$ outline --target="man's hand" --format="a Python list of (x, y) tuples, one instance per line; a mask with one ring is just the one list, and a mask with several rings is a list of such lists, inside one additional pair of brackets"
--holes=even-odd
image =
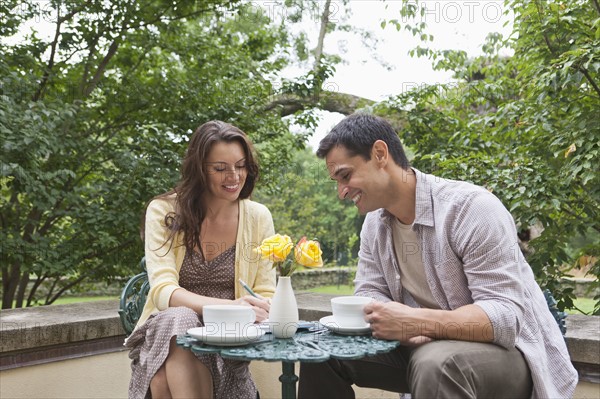
[(480, 342), (493, 342), (494, 331), (487, 315), (480, 307), (474, 304), (467, 305), (453, 310), (448, 310), (413, 308), (397, 302), (390, 302), (384, 303), (375, 301), (365, 306), (365, 320), (371, 324), (371, 328), (374, 337), (383, 339), (398, 340), (404, 345), (415, 346), (438, 339), (450, 339)]
[(419, 309), (412, 308), (397, 302), (389, 302), (385, 303), (373, 301), (365, 306), (365, 320), (371, 324), (372, 335), (376, 338), (392, 340), (398, 340), (403, 344), (409, 346), (416, 346), (433, 341), (431, 337), (425, 335), (423, 330), (419, 323), (413, 320), (414, 312)]

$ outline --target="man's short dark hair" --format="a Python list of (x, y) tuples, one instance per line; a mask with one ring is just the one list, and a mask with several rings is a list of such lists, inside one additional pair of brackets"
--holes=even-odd
[(392, 158), (394, 162), (404, 169), (408, 169), (410, 165), (398, 136), (391, 124), (384, 119), (367, 113), (354, 113), (341, 121), (321, 140), (316, 154), (320, 158), (325, 158), (334, 147), (341, 146), (345, 147), (351, 156), (359, 155), (367, 161), (371, 159), (371, 149), (376, 140), (383, 140), (387, 145)]

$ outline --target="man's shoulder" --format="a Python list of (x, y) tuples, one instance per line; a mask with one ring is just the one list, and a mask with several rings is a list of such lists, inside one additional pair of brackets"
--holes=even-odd
[(458, 199), (464, 199), (483, 194), (484, 195), (493, 195), (490, 191), (483, 187), (467, 181), (457, 180), (422, 173), (423, 181), (424, 185), (430, 187), (433, 198), (445, 199), (449, 199), (453, 198)]
[(416, 171), (417, 175), (417, 205), (421, 207), (421, 213), (429, 213), (437, 218), (444, 217), (448, 215), (462, 215), (465, 210), (478, 210), (478, 212), (495, 212), (505, 208), (499, 199), (490, 191), (486, 188), (467, 181), (455, 180), (441, 177)]
[(432, 205), (435, 210), (438, 217), (444, 216), (464, 217), (466, 212), (484, 219), (488, 219), (492, 215), (497, 215), (501, 212), (508, 212), (506, 208), (499, 198), (486, 188), (466, 181), (452, 180), (438, 178), (431, 183), (431, 191)]

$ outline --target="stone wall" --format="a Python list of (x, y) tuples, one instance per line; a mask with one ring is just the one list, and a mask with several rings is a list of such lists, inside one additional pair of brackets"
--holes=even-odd
[(332, 267), (330, 268), (309, 269), (296, 272), (292, 276), (292, 283), (294, 290), (305, 290), (321, 286), (336, 285), (352, 285), (355, 274), (356, 268), (352, 267)]
[(590, 279), (582, 278), (563, 278), (561, 284), (564, 287), (568, 287), (573, 288), (575, 296), (578, 297), (593, 298), (600, 295), (600, 288), (598, 285), (594, 286), (594, 280)]

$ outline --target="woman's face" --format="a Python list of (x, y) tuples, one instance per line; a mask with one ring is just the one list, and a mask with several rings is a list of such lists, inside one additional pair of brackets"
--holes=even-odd
[(217, 199), (233, 201), (237, 200), (246, 180), (247, 175), (246, 158), (242, 145), (235, 140), (234, 142), (218, 142), (213, 145), (208, 155), (206, 164), (208, 187), (208, 196), (212, 199)]

